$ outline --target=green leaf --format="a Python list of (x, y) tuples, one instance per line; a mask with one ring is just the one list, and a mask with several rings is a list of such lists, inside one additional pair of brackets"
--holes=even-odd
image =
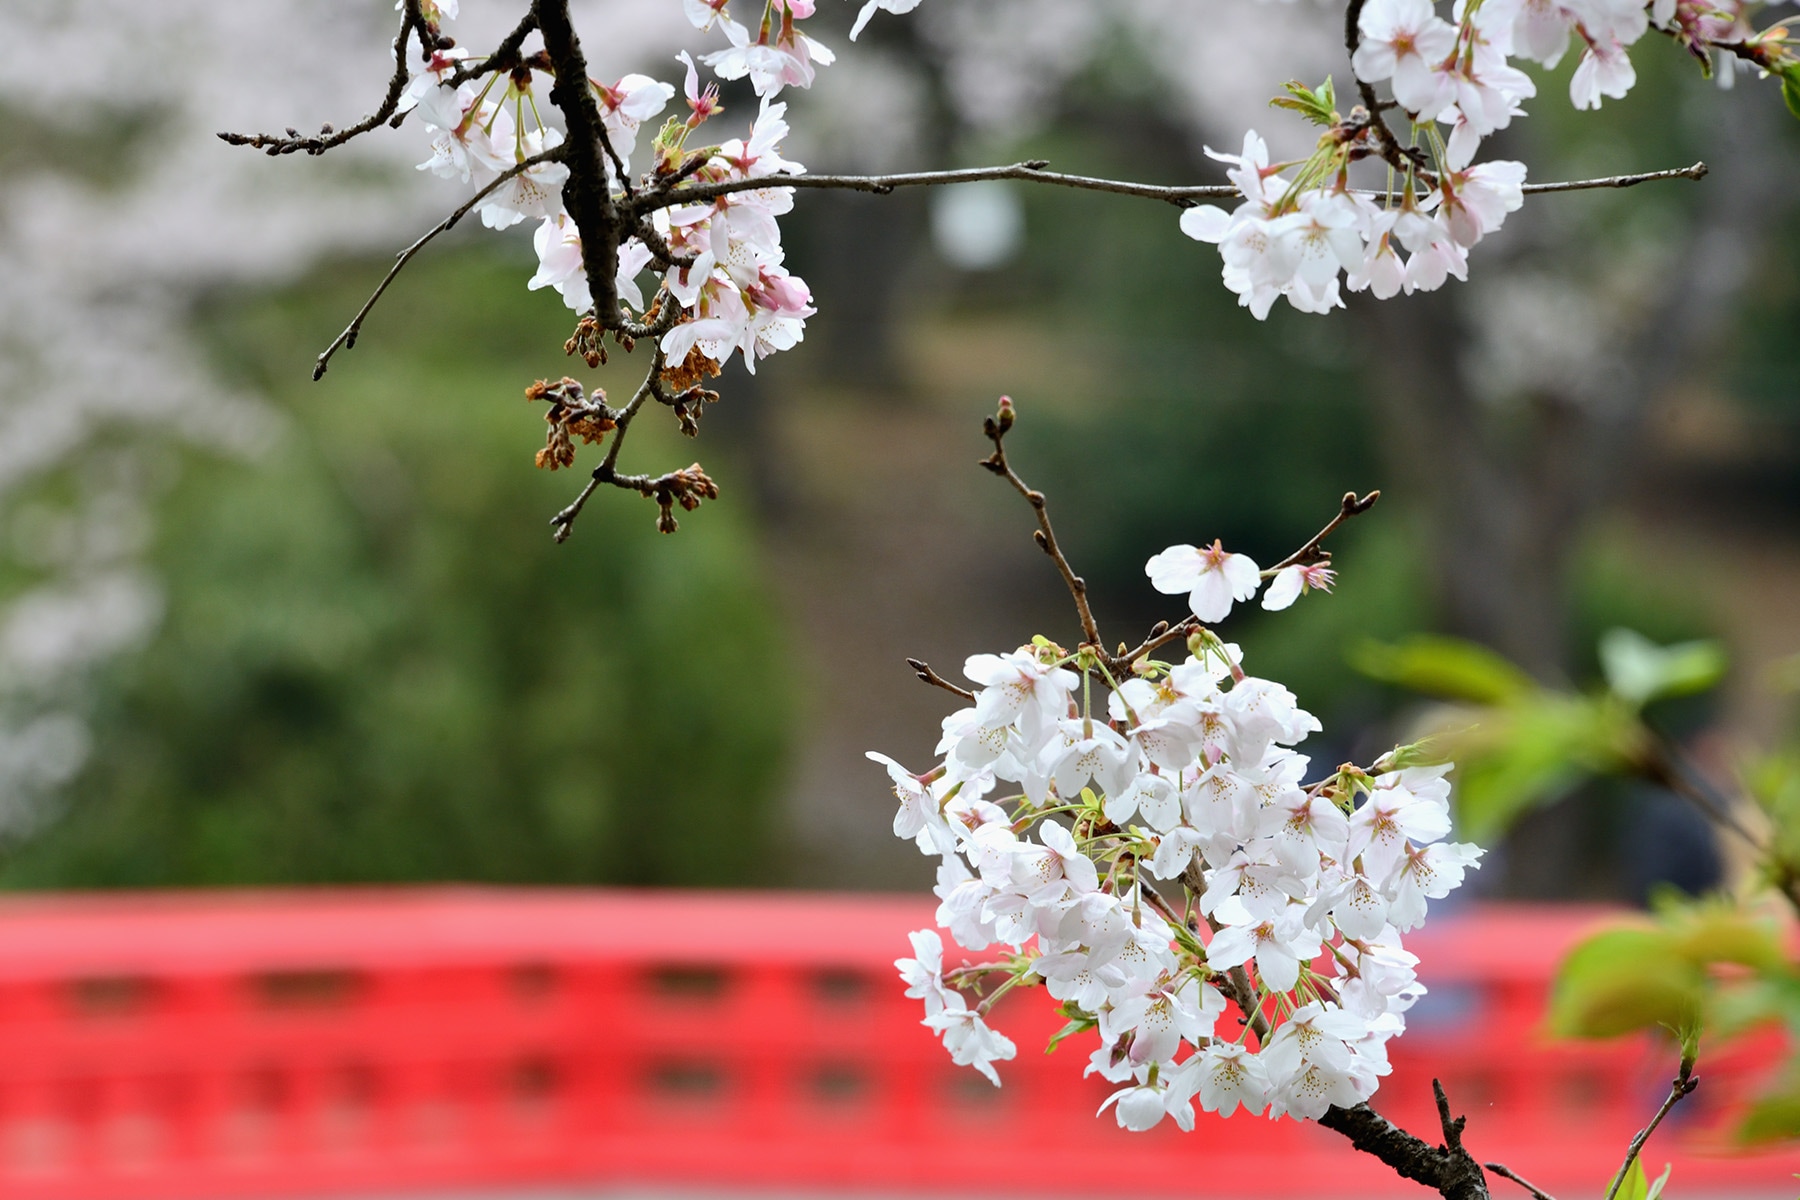
[(1057, 1009), (1061, 1014), (1070, 1017), (1067, 1023), (1049, 1039), (1045, 1049), (1046, 1054), (1054, 1052), (1063, 1040), (1069, 1037), (1097, 1027), (1098, 1021), (1093, 1017), (1085, 1014), (1071, 1005), (1065, 1004)]
[[(1641, 1157), (1633, 1159), (1622, 1184), (1615, 1193), (1614, 1200), (1649, 1200), (1649, 1184), (1642, 1163)], [(1608, 1191), (1611, 1191), (1618, 1178), (1616, 1174), (1608, 1185)]]
[(1741, 1143), (1754, 1144), (1800, 1138), (1800, 1067), (1791, 1059), (1784, 1078), (1774, 1090), (1760, 1097), (1753, 1103), (1735, 1134)]
[(1630, 760), (1643, 731), (1631, 713), (1615, 701), (1536, 690), (1508, 704), (1480, 712), (1480, 725), (1443, 738), (1443, 755), (1458, 764), (1453, 795), (1462, 832), (1477, 842), (1491, 841), (1531, 809), (1554, 801), (1591, 774), (1614, 770)]
[(1287, 96), (1271, 99), (1271, 106), (1286, 109), (1298, 113), (1310, 122), (1324, 126), (1333, 126), (1341, 119), (1335, 109), (1335, 96), (1333, 81), (1329, 77), (1318, 89), (1310, 89), (1295, 79), (1282, 84)]
[(1716, 899), (1685, 903), (1677, 909), (1667, 910), (1665, 923), (1670, 935), (1672, 951), (1698, 966), (1719, 963), (1737, 964), (1765, 973), (1780, 973), (1787, 969), (1787, 959), (1780, 926), (1767, 915), (1745, 909), (1727, 900)]
[(1614, 693), (1637, 708), (1655, 699), (1704, 692), (1717, 684), (1724, 674), (1728, 660), (1717, 642), (1696, 641), (1665, 647), (1659, 646), (1634, 631), (1616, 627), (1606, 632), (1599, 641), (1599, 656), (1608, 684)]
[(1784, 101), (1789, 110), (1796, 118), (1800, 118), (1800, 82), (1793, 73), (1784, 73), (1782, 83), (1782, 93)]
[(1356, 669), (1377, 680), (1442, 698), (1492, 704), (1513, 700), (1537, 690), (1537, 685), (1524, 671), (1488, 649), (1466, 640), (1433, 635), (1416, 635), (1390, 645), (1368, 640), (1352, 650), (1349, 660)]
[[(1645, 1196), (1645, 1200), (1657, 1200), (1672, 1174), (1672, 1163), (1667, 1163), (1661, 1173), (1656, 1180), (1650, 1183)], [(1641, 1175), (1641, 1157), (1638, 1161)]]
[(1605, 930), (1578, 944), (1563, 961), (1553, 987), (1549, 1017), (1553, 1031), (1562, 1036), (1605, 1038), (1662, 1025), (1682, 1027), (1697, 1021), (1702, 1006), (1706, 981), (1701, 969), (1677, 952), (1673, 939), (1664, 929), (1628, 927)]

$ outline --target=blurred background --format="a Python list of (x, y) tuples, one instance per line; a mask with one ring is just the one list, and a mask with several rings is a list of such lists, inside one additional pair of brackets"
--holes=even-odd
[[(455, 203), (457, 189), (413, 169), (417, 137), (386, 130), (322, 159), (271, 159), (216, 142), (213, 131), (341, 123), (369, 107), (383, 80), (387, 5), (331, 0), (282, 7), (20, 1), (3, 17), (7, 75), (35, 82), (4, 101), (0, 473), (0, 881), (21, 888), (450, 880), (918, 888), (931, 867), (890, 835), (887, 791), (865, 748), (924, 764), (946, 699), (910, 679), (908, 655), (953, 674), (966, 654), (1072, 635), (1072, 614), (1016, 500), (978, 469), (980, 419), (1003, 391), (1019, 402), (1018, 463), (1052, 507), (1110, 638), (1133, 641), (1173, 604), (1148, 589), (1141, 563), (1165, 544), (1215, 538), (1270, 562), (1305, 540), (1347, 489), (1383, 489), (1381, 508), (1338, 538), (1339, 594), (1274, 617), (1242, 609), (1226, 631), (1325, 721), (1318, 760), (1369, 754), (1403, 734), (1412, 699), (1360, 677), (1349, 662), (1358, 640), (1437, 630), (1482, 642), (1549, 683), (1589, 683), (1598, 633), (1622, 624), (1661, 642), (1715, 636), (1739, 666), (1723, 690), (1677, 715), (1691, 737), (1768, 739), (1778, 713), (1758, 666), (1800, 649), (1800, 412), (1794, 391), (1793, 125), (1767, 88), (1718, 89), (1657, 43), (1638, 49), (1641, 84), (1628, 99), (1578, 117), (1557, 74), (1494, 151), (1527, 159), (1537, 179), (1710, 162), (1708, 180), (1534, 200), (1475, 255), (1472, 283), (1309, 321), (1283, 308), (1256, 323), (1219, 284), (1216, 254), (1178, 234), (1175, 210), (1149, 201), (1001, 185), (887, 196), (803, 194), (784, 236), (819, 305), (802, 349), (727, 375), (697, 444), (651, 429), (627, 453), (640, 470), (703, 460), (725, 496), (659, 538), (650, 506), (607, 495), (567, 546), (550, 545), (544, 526), (580, 481), (530, 469), (541, 433), (522, 386), (563, 372), (621, 387), (633, 361), (590, 373), (558, 352), (571, 318), (554, 294), (528, 292), (530, 232), (459, 228), (400, 277), (357, 345), (316, 385), (310, 364), (384, 271), (384, 258)], [(1281, 155), (1310, 135), (1263, 104), (1285, 78), (1344, 74), (1332, 27), (1312, 5), (1006, 2), (882, 20), (792, 104), (793, 156), (817, 170), (928, 168), (1042, 157), (1064, 170), (1171, 183), (1220, 178), (1201, 150), (1263, 128)], [(1643, 891), (1619, 853), (1630, 835), (1592, 795), (1536, 815), (1475, 886), (1495, 895), (1628, 898)], [(671, 73), (685, 27), (676, 5), (590, 5), (583, 20), (610, 32), (596, 71)], [(456, 32), (475, 48), (498, 36), (511, 11), (472, 1)], [(272, 70), (263, 40), (274, 19), (305, 47)], [(39, 79), (37, 55), (85, 65)], [(728, 125), (754, 101), (727, 88)]]
[[(1622, 625), (1659, 642), (1717, 638), (1734, 664), (1722, 686), (1653, 714), (1709, 770), (1785, 732), (1768, 664), (1800, 651), (1800, 279), (1793, 208), (1800, 132), (1769, 85), (1721, 89), (1660, 42), (1637, 47), (1638, 88), (1596, 114), (1570, 110), (1566, 61), (1492, 153), (1527, 160), (1536, 180), (1710, 163), (1706, 181), (1532, 199), (1472, 255), (1472, 283), (1316, 318), (1279, 309), (1259, 324), (1220, 285), (1217, 252), (1180, 236), (1176, 210), (1144, 200), (1001, 185), (881, 197), (801, 193), (784, 238), (820, 309), (799, 349), (725, 376), (698, 443), (641, 427), (623, 465), (659, 471), (700, 459), (724, 492), (665, 538), (635, 496), (600, 495), (563, 547), (546, 528), (582, 476), (533, 470), (541, 418), (521, 389), (545, 375), (629, 389), (631, 357), (592, 373), (559, 352), (572, 320), (553, 292), (528, 292), (531, 232), (459, 228), (409, 268), (321, 383), (310, 367), (404, 245), (456, 203), (459, 191), (411, 167), (426, 154), (416, 130), (382, 131), (324, 157), (269, 159), (211, 135), (355, 120), (379, 98), (394, 17), (380, 0), (218, 5), (198, 0), (11, 0), (1, 12), (0, 357), (0, 886), (19, 891), (455, 882), (927, 890), (932, 865), (890, 835), (892, 800), (867, 748), (927, 764), (947, 697), (912, 680), (908, 655), (952, 675), (965, 655), (1076, 635), (1072, 613), (1017, 498), (980, 469), (980, 420), (1003, 391), (1019, 404), (1014, 464), (1043, 491), (1109, 640), (1134, 641), (1174, 603), (1150, 591), (1141, 564), (1164, 545), (1213, 539), (1273, 562), (1313, 533), (1347, 490), (1382, 489), (1382, 504), (1335, 538), (1339, 591), (1276, 616), (1241, 608), (1224, 632), (1323, 720), (1315, 762), (1369, 757), (1410, 732), (1420, 701), (1355, 669), (1361, 643), (1443, 632), (1486, 645), (1554, 688), (1592, 685), (1600, 633)], [(1222, 180), (1204, 145), (1234, 150), (1252, 125), (1284, 156), (1311, 135), (1264, 104), (1286, 78), (1347, 80), (1335, 9), (1312, 4), (934, 0), (847, 43), (853, 5), (824, 0), (819, 20), (841, 61), (791, 101), (789, 155), (815, 170), (884, 171), (1046, 158), (1059, 170), (1175, 184)], [(1641, 902), (1660, 880), (1697, 892), (1728, 877), (1731, 851), (1674, 798), (1599, 782), (1565, 789), (1518, 824), (1466, 890), (1492, 898)], [(676, 3), (582, 4), (595, 72), (679, 78), (673, 51), (694, 42)], [(494, 0), (466, 0), (454, 33), (478, 52), (515, 17)], [(725, 89), (728, 128), (755, 113), (748, 89)]]

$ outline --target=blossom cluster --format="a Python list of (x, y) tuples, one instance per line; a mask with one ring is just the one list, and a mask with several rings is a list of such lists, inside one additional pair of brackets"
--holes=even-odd
[[(622, 302), (643, 316), (667, 296), (681, 307), (681, 319), (661, 335), (660, 348), (677, 373), (692, 379), (714, 373), (736, 351), (753, 373), (758, 359), (802, 341), (805, 319), (815, 313), (806, 283), (786, 270), (777, 218), (792, 208), (792, 190), (774, 185), (656, 210), (651, 216), (657, 247), (631, 236), (619, 246), (616, 291)], [(563, 134), (542, 121), (534, 93), (538, 75), (549, 69), (540, 57), (477, 81), (461, 78), (467, 51), (437, 49), (403, 92), (398, 110), (415, 114), (431, 135), (431, 156), (418, 167), (445, 177), (484, 184), (516, 171), (478, 205), (484, 224), (502, 230), (528, 219), (539, 222), (533, 240), (540, 265), (527, 286), (556, 289), (570, 308), (580, 313), (592, 307), (580, 229), (564, 207), (561, 192), (570, 170), (555, 160), (524, 164), (561, 144)], [(781, 157), (786, 105), (774, 99), (785, 87), (810, 87), (818, 67), (835, 61), (833, 53), (798, 24), (815, 13), (815, 0), (769, 0), (755, 32), (730, 16), (726, 0), (680, 0), (696, 30), (724, 35), (727, 47), (699, 57), (721, 80), (749, 79), (760, 104), (747, 136), (709, 145), (695, 134), (722, 111), (717, 84), (701, 87), (696, 60), (684, 51), (686, 119), (670, 118), (655, 135), (652, 179), (679, 175), (698, 185), (803, 174), (804, 165)], [(628, 185), (642, 127), (662, 115), (676, 94), (673, 84), (629, 73), (611, 84), (590, 80), (607, 141), (609, 181), (618, 188)], [(853, 39), (878, 10), (909, 12), (920, 0), (866, 0), (853, 29)], [(424, 5), (433, 23), (456, 16), (456, 0)], [(640, 278), (657, 267), (658, 298), (647, 303)]]
[[(1392, 98), (1340, 115), (1330, 85), (1275, 101), (1327, 129), (1305, 160), (1273, 163), (1262, 135), (1249, 130), (1237, 155), (1207, 152), (1224, 163), (1242, 202), (1230, 212), (1207, 204), (1182, 213), (1183, 232), (1220, 247), (1224, 282), (1260, 320), (1281, 296), (1300, 311), (1323, 313), (1343, 306), (1345, 290), (1387, 298), (1467, 278), (1469, 251), (1523, 204), (1526, 168), (1514, 160), (1476, 161), (1482, 141), (1522, 115), (1537, 86), (1513, 59), (1555, 66), (1573, 45), (1580, 47), (1570, 97), (1584, 109), (1626, 94), (1636, 79), (1627, 49), (1654, 26), (1710, 64), (1715, 54), (1729, 66), (1786, 70), (1785, 30), (1756, 35), (1748, 23), (1751, 0), (1455, 0), (1447, 20), (1431, 0), (1354, 0), (1353, 70), (1366, 98), (1384, 84)], [(681, 309), (658, 324), (661, 349), (682, 378), (710, 375), (735, 352), (753, 372), (758, 359), (798, 343), (814, 310), (808, 285), (785, 269), (778, 219), (792, 207), (792, 191), (776, 181), (805, 171), (779, 152), (788, 130), (783, 90), (809, 87), (835, 53), (804, 29), (818, 0), (765, 0), (754, 23), (733, 18), (730, 0), (678, 0), (695, 31), (726, 43), (695, 58), (684, 51), (686, 117), (668, 117), (655, 134), (648, 183), (736, 184), (768, 178), (771, 184), (651, 211), (653, 231), (619, 245), (616, 293), (644, 324), (668, 302)], [(569, 170), (554, 160), (522, 165), (557, 146), (562, 135), (542, 123), (533, 93), (535, 77), (550, 69), (542, 55), (470, 79), (464, 50), (440, 48), (406, 88), (401, 111), (416, 111), (433, 139), (424, 169), (469, 182), (518, 170), (480, 204), (483, 221), (497, 229), (534, 219), (539, 267), (529, 286), (555, 288), (577, 313), (592, 306), (580, 231), (560, 201)], [(677, 87), (638, 73), (609, 84), (590, 79), (608, 145), (608, 172), (621, 195), (629, 190), (640, 131), (675, 101)], [(698, 131), (722, 112), (717, 84), (700, 85), (701, 65), (721, 80), (748, 80), (760, 104), (747, 136), (712, 144)], [(850, 36), (854, 39), (877, 12), (908, 13), (920, 0), (865, 0)], [(1352, 164), (1372, 158), (1386, 164), (1384, 188), (1352, 187)], [(455, 15), (454, 0), (423, 1), (433, 22)], [(658, 280), (651, 300), (641, 282), (648, 272)]]
[[(1239, 649), (1198, 626), (1180, 663), (1139, 657), (1119, 681), (1091, 645), (1071, 653), (1041, 637), (1011, 653), (974, 655), (965, 663), (974, 703), (944, 719), (938, 764), (918, 775), (880, 754), (900, 803), (893, 830), (939, 860), (937, 922), (968, 952), (1004, 947), (997, 960), (953, 966), (936, 930), (912, 933), (913, 954), (895, 964), (956, 1063), (975, 1067), (999, 1084), (995, 1063), (1014, 1057), (1017, 1047), (985, 1020), (996, 999), (1016, 987), (1042, 985), (1072, 1023), (1063, 1033), (1098, 1032), (1086, 1070), (1120, 1086), (1106, 1101), (1123, 1128), (1146, 1130), (1167, 1117), (1191, 1129), (1196, 1097), (1204, 1110), (1312, 1117), (1368, 1099), (1388, 1070), (1386, 1046), (1423, 990), (1400, 936), (1424, 922), (1428, 900), (1448, 895), (1482, 851), (1451, 841), (1446, 766), (1421, 766), (1399, 751), (1365, 769), (1345, 764), (1316, 783), (1304, 784), (1309, 759), (1293, 748), (1320, 725), (1280, 683), (1244, 674)], [(1329, 570), (1292, 564), (1270, 572), (1218, 545), (1172, 547), (1146, 564), (1155, 588), (1186, 595), (1198, 619), (1214, 623), (1270, 580), (1263, 606), (1282, 609), (1305, 590), (1330, 588)], [(1222, 1022), (1229, 998), (1258, 1020)], [(1003, 981), (976, 1004), (969, 998), (997, 979)]]
[[(1278, 100), (1331, 130), (1303, 162), (1271, 164), (1264, 140), (1251, 130), (1240, 155), (1208, 154), (1234, 166), (1228, 175), (1245, 201), (1230, 214), (1209, 205), (1185, 211), (1180, 226), (1191, 238), (1220, 245), (1225, 284), (1262, 320), (1279, 296), (1303, 312), (1321, 313), (1343, 306), (1341, 290), (1368, 291), (1379, 298), (1441, 287), (1451, 277), (1466, 281), (1468, 251), (1522, 205), (1526, 166), (1516, 161), (1475, 162), (1482, 141), (1525, 113), (1521, 103), (1537, 94), (1534, 80), (1510, 61), (1514, 57), (1554, 67), (1574, 43), (1581, 54), (1569, 86), (1577, 108), (1599, 108), (1603, 97), (1624, 98), (1636, 79), (1627, 49), (1654, 25), (1707, 60), (1717, 52), (1728, 84), (1739, 61), (1721, 49), (1752, 38), (1745, 0), (1498, 0), (1455, 0), (1450, 21), (1441, 17), (1431, 0), (1365, 0), (1357, 14), (1353, 72), (1361, 84), (1387, 84), (1404, 138), (1379, 115), (1359, 109), (1347, 120), (1331, 108), (1329, 85), (1320, 94), (1296, 93), (1314, 104)], [(1389, 182), (1381, 191), (1354, 190), (1349, 180), (1351, 162), (1374, 155), (1386, 160)]]

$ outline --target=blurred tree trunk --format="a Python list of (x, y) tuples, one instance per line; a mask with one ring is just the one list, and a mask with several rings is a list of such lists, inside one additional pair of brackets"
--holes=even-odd
[[(1640, 298), (1635, 326), (1624, 331), (1599, 387), (1542, 390), (1496, 401), (1483, 394), (1468, 350), (1485, 313), (1481, 302), (1502, 263), (1476, 263), (1485, 279), (1429, 294), (1355, 306), (1373, 361), (1374, 392), (1397, 492), (1428, 521), (1428, 551), (1443, 629), (1492, 647), (1549, 684), (1567, 682), (1572, 557), (1597, 514), (1624, 497), (1641, 454), (1646, 417), (1669, 386), (1713, 365), (1758, 247), (1786, 214), (1794, 171), (1778, 141), (1783, 115), (1767, 87), (1744, 86), (1704, 98), (1710, 169), (1694, 212), (1676, 226), (1684, 232), (1654, 295)], [(1543, 896), (1580, 894), (1595, 884), (1580, 807), (1566, 804), (1528, 817), (1509, 839), (1503, 891)], [(1508, 266), (1542, 272), (1593, 258), (1595, 247), (1547, 234), (1543, 221), (1507, 233), (1537, 240)], [(1586, 280), (1565, 266), (1569, 289), (1580, 290)]]

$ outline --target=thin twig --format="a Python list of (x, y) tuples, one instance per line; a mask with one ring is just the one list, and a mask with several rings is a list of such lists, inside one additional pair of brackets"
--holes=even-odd
[(560, 544), (568, 539), (574, 522), (591, 496), (602, 481), (600, 468), (596, 468), (575, 500), (552, 518), (553, 540)]
[(1556, 1200), (1552, 1196), (1538, 1188), (1503, 1164), (1495, 1162), (1489, 1162), (1482, 1164), (1486, 1170), (1512, 1181), (1519, 1185), (1529, 1192), (1535, 1200)]
[(1114, 661), (1126, 666), (1166, 643), (1183, 638), (1201, 626), (1197, 618), (1189, 616), (1172, 625), (1167, 621), (1158, 622), (1140, 645), (1118, 656), (1116, 660), (1109, 661), (1109, 669), (1114, 668)]
[(1452, 1117), (1446, 1092), (1439, 1079), (1434, 1078), (1432, 1082), (1434, 1097), (1442, 1131), (1444, 1135), (1446, 1149), (1454, 1153), (1463, 1152), (1461, 1135), (1466, 1125), (1466, 1116)]
[(636, 205), (639, 212), (702, 201), (742, 191), (781, 187), (850, 190), (884, 195), (902, 187), (943, 185), (994, 180), (1025, 180), (1084, 190), (1102, 191), (1159, 200), (1186, 207), (1199, 200), (1237, 197), (1237, 189), (1230, 185), (1172, 187), (1065, 174), (1046, 170), (1048, 160), (1030, 160), (1009, 165), (867, 176), (841, 175), (784, 175), (698, 183), (640, 193)]
[(537, 28), (537, 17), (535, 10), (526, 13), (519, 23), (486, 58), (466, 63), (444, 81), (444, 85), (453, 88), (493, 71), (504, 69), (509, 70), (520, 64), (523, 41)]
[(1669, 1094), (1647, 1126), (1634, 1137), (1628, 1148), (1624, 1161), (1606, 1193), (1605, 1200), (1613, 1200), (1623, 1183), (1627, 1173), (1654, 1131), (1675, 1105), (1693, 1091), (1698, 1086), (1698, 1078), (1691, 1073), (1691, 1064), (1684, 1061), (1682, 1069), (1672, 1082)]
[(318, 136), (301, 136), (291, 130), (286, 136), (260, 134), (250, 135), (220, 131), (216, 136), (227, 143), (261, 149), (271, 157), (300, 152), (318, 155), (373, 129), (394, 115), (409, 78), (405, 52), (409, 36), (416, 31), (427, 56), (430, 52), (430, 34), (418, 6), (418, 0), (408, 0), (404, 7), (399, 31), (393, 44), (395, 68), (386, 93), (378, 109), (354, 125), (334, 132), (327, 125)]
[(967, 701), (974, 702), (976, 698), (974, 693), (958, 686), (942, 678), (927, 664), (920, 660), (907, 657), (906, 662), (920, 680), (955, 694)]
[(1697, 181), (1708, 175), (1709, 169), (1705, 161), (1698, 161), (1688, 167), (1633, 174), (1602, 177), (1582, 180), (1527, 184), (1523, 185), (1522, 191), (1527, 194), (1537, 194), (1611, 188), (1627, 188), (1648, 182), (1679, 179)]
[[(947, 185), (994, 180), (1021, 180), (1082, 190), (1098, 191), (1157, 200), (1185, 208), (1204, 200), (1237, 198), (1240, 192), (1232, 185), (1164, 186), (1047, 171), (1045, 160), (1032, 160), (1011, 165), (883, 175), (787, 175), (715, 181), (642, 191), (629, 206), (637, 213), (703, 201), (738, 192), (770, 188), (833, 189), (885, 194), (902, 187)], [(1696, 180), (1708, 173), (1704, 162), (1684, 168), (1581, 180), (1525, 184), (1521, 191), (1531, 194), (1633, 186), (1647, 182), (1680, 178)], [(1373, 196), (1387, 195), (1382, 191), (1357, 192)]]
[(984, 431), (994, 447), (992, 454), (980, 461), (980, 465), (1007, 480), (1031, 505), (1040, 527), (1034, 534), (1034, 540), (1056, 565), (1075, 603), (1086, 642), (1104, 654), (1104, 646), (1087, 597), (1085, 581), (1075, 573), (1056, 539), (1043, 494), (1029, 487), (1009, 465), (1004, 448), (1004, 438), (1013, 421), (1013, 407), (1009, 398), (1002, 397), (999, 418), (985, 418)]
[(1329, 553), (1322, 550), (1322, 542), (1343, 523), (1371, 509), (1381, 496), (1380, 490), (1374, 490), (1359, 498), (1352, 492), (1346, 492), (1341, 500), (1339, 512), (1316, 534), (1305, 544), (1264, 573), (1269, 576), (1287, 567), (1329, 560)]
[(399, 273), (422, 248), (436, 237), (452, 228), (493, 192), (516, 176), (536, 165), (562, 158), (564, 147), (558, 146), (525, 159), (503, 173), (478, 191), (466, 202), (397, 255), (395, 263), (348, 325), (317, 358), (312, 378), (317, 382), (326, 372), (330, 360), (337, 350), (353, 348), (363, 322)]
[[(623, 408), (612, 414), (615, 425), (611, 442), (600, 464), (593, 469), (589, 480), (575, 500), (552, 518), (553, 538), (557, 543), (565, 542), (570, 535), (574, 522), (595, 490), (603, 483), (648, 494), (646, 487), (654, 489), (655, 480), (649, 476), (619, 476), (616, 472), (616, 465), (631, 422), (649, 399), (660, 396), (660, 374), (665, 364), (665, 358), (659, 346), (653, 349), (648, 371), (633, 397)], [(668, 304), (671, 298), (663, 296), (664, 303)]]

